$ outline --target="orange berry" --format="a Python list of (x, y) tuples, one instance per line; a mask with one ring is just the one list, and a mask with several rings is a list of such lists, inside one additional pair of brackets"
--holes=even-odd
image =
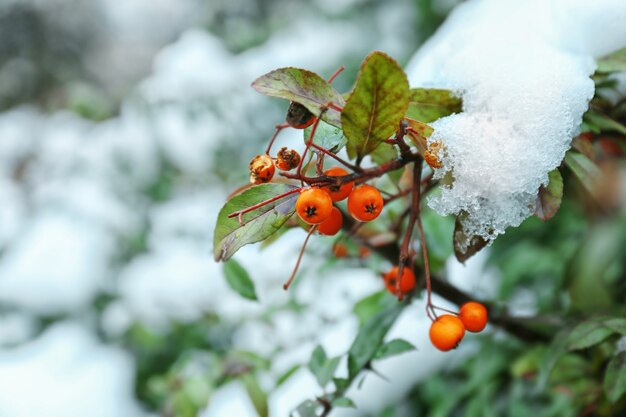
[(465, 332), (465, 328), (462, 321), (458, 317), (447, 314), (439, 317), (431, 324), (429, 335), (432, 344), (438, 349), (442, 351), (448, 351), (457, 347), (464, 336)]
[(249, 164), (250, 174), (250, 182), (254, 184), (258, 184), (265, 183), (269, 182), (272, 178), (275, 171), (275, 167), (272, 158), (268, 155), (258, 155), (251, 160)]
[(276, 167), (284, 171), (288, 171), (295, 168), (299, 165), (301, 159), (299, 154), (294, 150), (288, 150), (285, 146), (279, 150), (277, 156)]
[[(346, 198), (354, 188), (354, 182), (350, 182), (340, 185), (332, 185), (321, 188), (329, 193), (334, 203), (335, 202), (340, 201)], [(344, 176), (350, 174), (346, 170), (340, 167), (333, 167), (323, 172), (327, 176)]]
[(303, 221), (309, 224), (317, 224), (321, 223), (330, 217), (333, 207), (331, 198), (327, 192), (318, 188), (309, 188), (300, 192), (300, 194), (295, 204), (296, 211)]
[(287, 112), (286, 121), (291, 127), (298, 129), (305, 129), (315, 122), (315, 117), (307, 108), (300, 104), (292, 101), (289, 108)]
[[(401, 276), (399, 284), (399, 289), (401, 294), (406, 294), (412, 291), (415, 286), (415, 276), (412, 270), (408, 266), (403, 268), (402, 276)], [(394, 295), (398, 295), (397, 286), (398, 288), (398, 277), (399, 267), (395, 266), (384, 275), (384, 279), (386, 287), (389, 292)]]
[(368, 257), (371, 253), (370, 249), (364, 246), (360, 246), (358, 249), (359, 257), (364, 258)]
[(348, 250), (346, 246), (341, 243), (337, 243), (333, 246), (332, 250), (335, 257), (340, 258), (346, 257), (348, 254)]
[(488, 320), (487, 310), (485, 306), (477, 302), (467, 302), (461, 306), (459, 316), (460, 319), (463, 323), (466, 329), (471, 332), (481, 332), (485, 327)]
[(357, 220), (365, 222), (373, 220), (379, 216), (382, 210), (384, 203), (382, 196), (376, 188), (369, 185), (361, 185), (361, 186), (354, 188), (348, 196), (348, 210), (352, 216)]
[(334, 235), (340, 230), (343, 223), (343, 217), (340, 210), (336, 207), (332, 207), (331, 215), (324, 221), (319, 224), (317, 230), (320, 234), (330, 236)]

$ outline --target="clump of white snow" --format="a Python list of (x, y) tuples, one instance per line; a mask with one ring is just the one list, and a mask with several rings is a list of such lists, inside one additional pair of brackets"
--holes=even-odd
[(430, 140), (444, 143), (443, 167), (436, 172), (436, 178), (443, 178), (448, 172), (453, 178), (452, 185), (443, 188), (441, 195), (431, 197), (427, 203), (441, 215), (467, 213), (466, 236), (479, 235), (491, 242), (508, 227), (516, 226), (533, 213), (537, 192), (540, 186), (547, 183), (549, 171), (559, 166), (579, 128), (583, 115), (594, 92), (594, 84), (590, 77), (595, 68), (594, 57), (626, 46), (626, 4), (618, 0), (606, 0), (595, 2), (555, 0), (551, 1), (476, 0), (459, 5), (435, 35), (414, 57), (407, 68), (411, 85), (452, 89), (463, 96), (463, 113), (449, 116), (433, 123), (435, 132)]

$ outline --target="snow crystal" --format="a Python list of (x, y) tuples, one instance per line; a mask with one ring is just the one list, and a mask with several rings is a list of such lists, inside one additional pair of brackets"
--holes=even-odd
[(551, 1), (474, 0), (457, 7), (439, 30), (414, 57), (407, 68), (411, 85), (452, 89), (463, 96), (463, 112), (433, 122), (435, 132), (430, 140), (444, 143), (443, 168), (436, 170), (437, 179), (451, 173), (453, 181), (450, 187), (443, 187), (441, 194), (428, 199), (429, 205), (442, 215), (468, 213), (465, 231), (468, 236), (479, 235), (491, 241), (508, 227), (518, 225), (533, 212), (538, 187), (547, 183), (549, 171), (559, 166), (574, 136), (578, 131), (583, 115), (594, 92), (594, 85), (590, 77), (596, 67), (593, 58), (626, 45), (626, 3), (618, 0), (606, 0), (595, 2), (555, 0)]

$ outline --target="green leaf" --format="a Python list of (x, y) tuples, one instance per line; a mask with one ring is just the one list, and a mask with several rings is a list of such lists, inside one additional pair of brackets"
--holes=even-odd
[(573, 329), (568, 338), (568, 349), (571, 350), (585, 349), (601, 342), (615, 332), (611, 328), (605, 327), (601, 319), (593, 318), (595, 319), (588, 320), (579, 324)]
[(607, 367), (604, 379), (604, 389), (607, 397), (611, 403), (617, 402), (626, 392), (626, 351), (620, 352), (612, 358)]
[(594, 126), (600, 130), (600, 132), (605, 131), (613, 131), (618, 132), (622, 134), (626, 134), (626, 126), (614, 120), (605, 114), (599, 113), (595, 111), (589, 110), (584, 116), (584, 120), (589, 124)]
[(383, 141), (387, 139), (396, 132), (408, 106), (409, 94), (408, 81), (406, 75), (398, 63), (384, 53), (376, 51), (368, 55), (363, 62), (354, 89), (341, 114), (341, 120), (344, 133), (348, 139), (347, 147), (348, 155), (360, 161), (364, 156), (372, 152)]
[(382, 290), (365, 297), (357, 302), (354, 306), (353, 312), (358, 319), (361, 326), (373, 316), (383, 310), (391, 307), (397, 304), (397, 299), (391, 296), (386, 290)]
[(338, 397), (331, 401), (331, 405), (334, 407), (345, 407), (356, 408), (356, 406), (352, 400), (346, 397)]
[(324, 388), (332, 378), (340, 360), (340, 357), (332, 358), (327, 358), (325, 351), (321, 346), (317, 346), (312, 355), (308, 365), (309, 368), (316, 378), (321, 388)]
[[(338, 153), (344, 146), (348, 142), (341, 129), (327, 123), (320, 121), (318, 124), (315, 134), (313, 138), (313, 143), (333, 153)], [(305, 143), (307, 142), (313, 126), (310, 126), (303, 130), (303, 139)], [(314, 149), (311, 149), (313, 152), (320, 152)]]
[(359, 331), (355, 339), (348, 352), (348, 364), (349, 378), (352, 379), (371, 361), (381, 345), (386, 334), (395, 321), (402, 309), (402, 304), (396, 302), (394, 305), (382, 311), (368, 319)]
[(395, 339), (388, 342), (381, 346), (376, 352), (374, 359), (378, 360), (386, 358), (410, 351), (416, 350), (415, 346), (405, 340), (401, 339)]
[(595, 163), (583, 154), (576, 152), (570, 151), (566, 153), (564, 160), (565, 165), (570, 169), (583, 186), (594, 198), (598, 198), (599, 185), (601, 176), (601, 171)]
[[(328, 103), (332, 103), (339, 107), (343, 107), (345, 103), (342, 95), (338, 92), (319, 75), (308, 70), (290, 67), (274, 70), (256, 79), (251, 85), (254, 89), (264, 95), (286, 99), (294, 101), (302, 105), (315, 115), (319, 116)], [(321, 116), (322, 120), (337, 127), (341, 127), (341, 115), (336, 109), (328, 108)]]
[(545, 354), (544, 359), (541, 366), (539, 366), (538, 389), (539, 391), (543, 391), (547, 385), (550, 374), (551, 374), (560, 358), (567, 353), (569, 329), (559, 331), (553, 339)]
[(229, 286), (240, 295), (245, 298), (251, 300), (257, 300), (257, 298), (254, 285), (247, 272), (240, 264), (233, 259), (231, 259), (224, 263), (223, 267), (226, 280)]
[(544, 221), (548, 220), (554, 216), (560, 207), (563, 194), (563, 179), (558, 169), (555, 169), (549, 173), (549, 181), (547, 186), (542, 185), (539, 189), (536, 202), (534, 213), (537, 217)]
[(267, 393), (261, 388), (255, 375), (250, 373), (246, 373), (240, 378), (259, 416), (260, 417), (268, 417), (269, 413), (269, 410), (267, 402)]
[(442, 89), (414, 88), (409, 91), (409, 107), (407, 113), (408, 117), (427, 123), (449, 115), (454, 113), (458, 113), (462, 111), (462, 99), (448, 90)]
[(345, 391), (349, 386), (350, 382), (348, 379), (344, 378), (334, 378), (332, 379), (336, 389), (336, 391)]
[(588, 230), (577, 251), (573, 255), (568, 263), (568, 283), (567, 287), (570, 300), (570, 306), (573, 310), (593, 312), (609, 310), (613, 305), (615, 297), (613, 286), (606, 279), (607, 272), (612, 264), (619, 263), (623, 250), (623, 224), (618, 225), (613, 222), (602, 222), (595, 225)]
[(398, 156), (398, 151), (395, 145), (384, 143), (382, 143), (369, 155), (376, 164), (381, 165), (392, 160), (396, 159)]
[(396, 417), (395, 408), (392, 406), (388, 406), (375, 416), (378, 417)]
[(613, 72), (626, 71), (626, 47), (619, 50), (597, 60), (597, 66), (598, 64), (597, 72), (604, 73), (609, 73)]
[(467, 213), (463, 212), (457, 216), (453, 236), (454, 254), (458, 261), (464, 264), (467, 259), (468, 259), (485, 247), (489, 242), (480, 236), (468, 236), (465, 229), (464, 224), (467, 220)]
[(526, 349), (524, 354), (516, 359), (515, 360), (510, 367), (512, 376), (516, 378), (523, 378), (528, 375), (533, 375), (540, 369), (542, 361), (543, 361), (546, 355), (546, 348), (543, 344), (539, 346), (535, 346), (529, 349)]
[[(228, 353), (227, 357), (230, 362), (236, 363), (255, 370), (269, 370), (271, 366), (271, 361), (268, 359), (259, 355), (259, 354), (253, 352), (241, 350), (235, 350)], [(225, 265), (235, 261), (233, 260), (229, 260)], [(253, 293), (255, 288), (252, 288)]]
[(626, 319), (624, 318), (614, 318), (612, 319), (608, 319), (604, 321), (604, 325), (609, 328), (615, 332), (619, 333), (624, 336), (626, 336)]
[(290, 368), (277, 379), (275, 388), (279, 387), (286, 381), (296, 372), (300, 369), (301, 365), (295, 365)]
[(295, 413), (291, 413), (297, 417), (317, 417), (317, 411), (320, 407), (320, 405), (317, 401), (307, 400), (297, 406)]
[(318, 345), (314, 350), (309, 361), (308, 366), (312, 373), (317, 377), (318, 372), (323, 368), (327, 360), (327, 356), (322, 346)]
[(281, 194), (298, 188), (287, 184), (270, 183), (251, 187), (227, 202), (219, 212), (214, 234), (214, 256), (216, 261), (226, 261), (240, 248), (247, 244), (262, 241), (277, 231), (295, 212), (295, 202), (297, 198), (297, 193), (265, 205), (244, 215), (243, 220), (245, 224), (241, 225), (237, 218), (228, 218), (228, 214), (247, 208)]

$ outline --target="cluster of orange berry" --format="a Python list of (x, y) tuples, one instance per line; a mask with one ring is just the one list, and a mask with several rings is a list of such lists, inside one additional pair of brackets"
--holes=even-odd
[(463, 338), (466, 331), (473, 332), (480, 332), (485, 328), (488, 318), (485, 306), (477, 302), (471, 301), (462, 305), (458, 314), (445, 314), (438, 317), (434, 320), (430, 328), (429, 335), (432, 344), (438, 349), (442, 351), (448, 351), (457, 347)]
[[(380, 192), (374, 187), (366, 184), (355, 187), (353, 182), (348, 182), (340, 185), (331, 185), (318, 188), (313, 187), (307, 188), (301, 191), (296, 203), (296, 212), (305, 223), (317, 226), (317, 231), (324, 235), (334, 235), (340, 230), (343, 223), (343, 218), (340, 210), (332, 204), (348, 198), (347, 206), (349, 212), (355, 220), (365, 222), (373, 220), (379, 216), (384, 205), (384, 201)], [(250, 163), (250, 179), (252, 183), (256, 184), (269, 182), (272, 178), (276, 167), (285, 171), (293, 169), (300, 163), (300, 155), (294, 150), (283, 148), (277, 154), (276, 162), (268, 155), (257, 155)], [(345, 176), (349, 174), (345, 169), (338, 167), (333, 167), (324, 171), (324, 175), (331, 177)]]
[[(475, 332), (480, 332), (485, 328), (488, 318), (487, 310), (483, 304), (474, 301), (470, 301), (462, 305), (458, 314), (445, 314), (434, 319), (429, 332), (429, 336), (432, 344), (439, 350), (446, 351), (456, 348), (464, 336), (466, 331)], [(399, 266), (394, 266), (388, 272), (383, 275), (384, 282), (387, 289), (390, 293), (400, 298), (410, 293), (414, 289), (416, 281), (414, 273), (408, 266), (403, 269), (399, 279)]]
[[(341, 211), (332, 204), (347, 199), (348, 211), (354, 219), (364, 222), (373, 220), (379, 216), (384, 205), (384, 201), (380, 192), (374, 187), (366, 184), (355, 187), (353, 182), (347, 182), (343, 184), (326, 186), (318, 188), (313, 187), (302, 190), (296, 202), (296, 212), (303, 221), (309, 224), (316, 225), (319, 233), (325, 235), (334, 235), (340, 230), (343, 222)], [(334, 167), (324, 171), (324, 176), (335, 177), (349, 175), (345, 169), (338, 167)]]

